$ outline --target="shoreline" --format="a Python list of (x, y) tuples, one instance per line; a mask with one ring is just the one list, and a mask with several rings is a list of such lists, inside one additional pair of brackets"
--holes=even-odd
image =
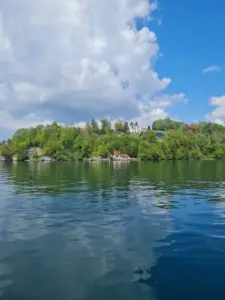
[(155, 160), (146, 160), (138, 158), (122, 159), (116, 159), (106, 158), (98, 159), (84, 158), (84, 159), (64, 160), (58, 160), (54, 159), (46, 160), (37, 159), (17, 160), (0, 160), (0, 163), (8, 163), (6, 164), (13, 163), (22, 163), (20, 162), (27, 163), (31, 162), (38, 163), (50, 163), (69, 162), (86, 162), (90, 163), (101, 162), (148, 162), (178, 162), (183, 161), (181, 162), (187, 161), (185, 162), (192, 161), (224, 161), (225, 159), (208, 158), (194, 159), (182, 159), (184, 160), (179, 159), (171, 160), (167, 159)]

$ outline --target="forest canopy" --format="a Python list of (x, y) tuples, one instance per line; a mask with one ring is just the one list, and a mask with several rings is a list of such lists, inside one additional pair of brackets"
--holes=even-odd
[[(118, 121), (113, 125), (107, 120), (102, 120), (100, 123), (94, 120), (86, 123), (85, 128), (81, 128), (72, 126), (65, 127), (60, 125), (56, 122), (46, 126), (40, 125), (34, 128), (25, 128), (17, 130), (10, 140), (4, 141), (0, 144), (0, 155), (7, 157), (11, 157), (16, 155), (18, 160), (23, 160), (27, 159), (27, 151), (31, 148), (40, 148), (42, 152), (33, 154), (33, 159), (43, 156), (48, 156), (58, 160), (68, 160), (89, 158), (94, 156), (98, 156), (104, 158), (111, 157), (115, 151), (129, 155), (132, 158), (137, 158), (145, 160), (177, 160), (200, 159), (225, 159), (225, 127), (215, 123), (203, 122), (192, 124), (187, 124), (167, 118), (163, 120), (158, 120), (154, 122), (151, 130), (150, 126), (146, 130), (137, 132), (130, 130), (138, 124)], [(156, 136), (159, 131), (164, 133), (161, 137)]]

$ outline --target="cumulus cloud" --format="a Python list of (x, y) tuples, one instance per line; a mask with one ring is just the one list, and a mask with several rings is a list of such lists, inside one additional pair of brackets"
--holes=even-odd
[(51, 120), (45, 121), (39, 118), (36, 114), (32, 113), (30, 113), (26, 115), (19, 119), (17, 118), (13, 118), (12, 115), (11, 115), (5, 111), (0, 111), (1, 128), (10, 129), (12, 130), (16, 128), (20, 128), (33, 127), (39, 125), (40, 123), (44, 125), (50, 124), (54, 121)]
[(220, 125), (225, 126), (225, 122), (223, 120), (219, 119), (215, 119), (214, 122), (215, 123), (219, 124)]
[[(97, 119), (110, 115), (113, 119), (122, 116), (128, 119), (142, 116), (143, 110), (141, 100), (153, 98), (148, 108), (144, 110), (145, 116), (166, 116), (165, 108), (178, 96), (163, 96), (157, 105), (157, 97), (170, 84), (171, 78), (161, 78), (155, 70), (154, 65), (159, 53), (159, 47), (155, 33), (146, 27), (137, 30), (136, 19), (149, 18), (157, 7), (156, 2), (145, 0), (94, 0), (40, 0), (35, 2), (28, 0), (1, 0), (0, 27), (0, 107), (1, 113), (0, 128), (16, 128), (54, 120), (67, 123), (75, 123), (84, 121), (93, 117)], [(140, 100), (137, 102), (137, 94)]]
[(178, 102), (180, 102), (187, 103), (188, 99), (186, 98), (185, 94), (181, 93), (179, 94), (170, 95), (168, 94), (164, 94), (153, 97), (148, 103), (149, 105), (149, 107), (153, 107), (153, 108), (157, 107), (162, 108), (166, 108)]
[(140, 101), (139, 106), (140, 115), (137, 119), (139, 124), (143, 127), (147, 127), (147, 126), (152, 124), (152, 122), (158, 119), (162, 119), (168, 117), (168, 114), (165, 109), (177, 103), (187, 103), (188, 100), (183, 93), (179, 93), (181, 94), (168, 95), (170, 94), (164, 94), (158, 95), (152, 98), (148, 101)]
[(213, 97), (209, 100), (209, 104), (214, 107), (214, 108), (210, 114), (206, 115), (206, 119), (210, 121), (212, 121), (222, 125), (224, 125), (225, 117), (225, 95), (218, 97)]
[(203, 74), (205, 74), (211, 72), (220, 72), (222, 70), (221, 66), (213, 65), (214, 66), (210, 66), (204, 69), (203, 70)]

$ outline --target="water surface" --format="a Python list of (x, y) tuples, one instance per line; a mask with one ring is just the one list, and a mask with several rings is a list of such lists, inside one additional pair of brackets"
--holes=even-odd
[(225, 300), (225, 162), (215, 161), (195, 162), (127, 163), (92, 163), (24, 163), (0, 164), (0, 299), (9, 300), (24, 300), (28, 299), (53, 300), (96, 300), (114, 299), (121, 300)]

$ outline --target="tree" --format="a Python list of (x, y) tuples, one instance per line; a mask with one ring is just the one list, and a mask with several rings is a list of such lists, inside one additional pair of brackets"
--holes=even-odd
[(225, 157), (225, 152), (223, 148), (221, 147), (220, 147), (216, 149), (213, 156), (214, 156), (215, 159), (224, 159)]
[(208, 122), (204, 128), (203, 127), (203, 132), (206, 134), (212, 134), (213, 130), (213, 127), (211, 122)]
[[(115, 124), (115, 131), (112, 131), (110, 122), (106, 120), (102, 120), (100, 130), (97, 122), (93, 119), (90, 124), (88, 121), (85, 128), (63, 127), (54, 122), (50, 125), (45, 126), (41, 125), (34, 128), (24, 128), (17, 130), (11, 139), (6, 143), (0, 143), (0, 153), (5, 156), (11, 157), (15, 154), (21, 160), (26, 159), (28, 151), (30, 147), (40, 147), (42, 155), (50, 156), (60, 160), (70, 160), (76, 158), (85, 158), (95, 154), (104, 157), (111, 155), (116, 151), (127, 154), (132, 157), (138, 157), (142, 159), (158, 160), (162, 159), (175, 160), (197, 159), (206, 158), (225, 159), (225, 127), (215, 123), (206, 122), (194, 123), (189, 125), (183, 126), (184, 122), (177, 122), (168, 118), (163, 120), (158, 120), (153, 123), (153, 129), (161, 129), (166, 130), (163, 137), (159, 139), (154, 130), (150, 130), (150, 125), (147, 131), (139, 135), (127, 134), (129, 127), (128, 123), (118, 120)], [(131, 122), (129, 128), (135, 128), (139, 124)], [(195, 132), (189, 131), (196, 128)]]
[(0, 149), (0, 155), (4, 156), (8, 158), (11, 157), (12, 153), (12, 152), (9, 147), (3, 144)]
[(107, 119), (103, 119), (102, 121), (101, 119), (101, 133), (104, 134), (109, 133), (111, 129), (111, 124)]
[(89, 134), (91, 134), (92, 130), (92, 127), (90, 123), (88, 122), (86, 122), (85, 125), (85, 131)]
[(141, 140), (147, 140), (148, 142), (155, 143), (157, 140), (157, 136), (156, 138), (155, 132), (150, 130), (151, 131), (148, 131), (142, 134), (141, 136)]
[(107, 146), (108, 145), (99, 145), (98, 149), (97, 150), (97, 155), (98, 155), (105, 158), (108, 156), (109, 152)]
[(96, 121), (93, 119), (92, 118), (91, 125), (92, 132), (97, 133), (99, 133), (100, 129), (99, 131), (99, 127), (97, 121)]
[(122, 121), (118, 120), (115, 124), (114, 127), (116, 132), (123, 132), (124, 130), (124, 126)]
[(147, 160), (159, 160), (164, 159), (163, 153), (161, 148), (160, 144), (152, 144), (147, 141), (142, 141), (140, 144), (139, 149), (138, 156), (140, 159)]
[(124, 132), (127, 132), (125, 133), (129, 132), (129, 126), (128, 122), (124, 122)]
[(183, 127), (184, 126), (184, 122), (178, 122), (169, 118), (164, 118), (166, 119), (160, 119), (153, 122), (152, 129), (155, 130), (163, 131), (173, 129), (178, 129)]

